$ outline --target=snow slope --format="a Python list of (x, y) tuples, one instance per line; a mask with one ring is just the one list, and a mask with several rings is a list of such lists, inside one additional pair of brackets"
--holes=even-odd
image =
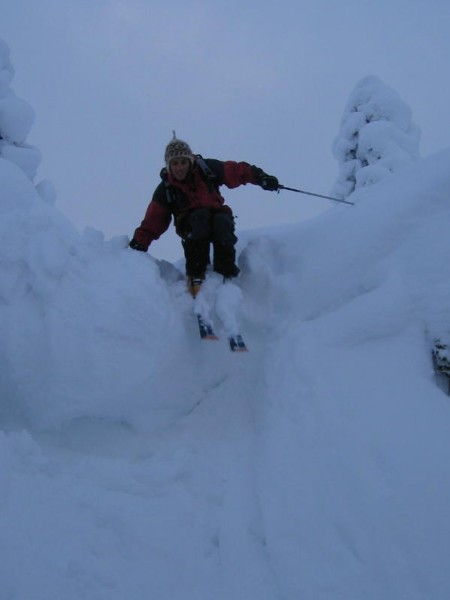
[[(434, 335), (449, 335), (450, 311), (450, 150), (427, 159), (353, 195), (355, 206), (334, 206), (322, 217), (290, 227), (242, 234), (240, 244), (242, 329), (251, 351), (237, 356), (228, 352), (225, 341), (200, 342), (190, 301), (177, 267), (128, 249), (126, 237), (105, 241), (100, 231), (88, 230), (80, 236), (63, 215), (42, 200), (28, 177), (14, 164), (0, 158), (0, 398), (0, 598), (19, 600), (123, 600), (296, 599), (395, 600), (444, 599), (450, 594), (450, 484), (447, 465), (450, 448), (450, 401), (434, 380), (429, 348)], [(240, 294), (222, 289), (216, 310), (226, 317), (236, 316), (232, 304)]]

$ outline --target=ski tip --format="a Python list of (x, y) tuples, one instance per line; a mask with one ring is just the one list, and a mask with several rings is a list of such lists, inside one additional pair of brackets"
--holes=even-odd
[(235, 336), (231, 336), (228, 338), (230, 349), (233, 352), (248, 352), (248, 349), (240, 334)]
[(218, 340), (218, 338), (214, 332), (213, 328), (211, 324), (205, 321), (205, 320), (201, 315), (197, 314), (197, 318), (198, 322), (200, 336), (202, 340)]

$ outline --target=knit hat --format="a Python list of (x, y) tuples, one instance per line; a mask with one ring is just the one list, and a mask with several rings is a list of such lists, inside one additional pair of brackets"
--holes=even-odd
[(173, 138), (166, 147), (164, 156), (167, 168), (169, 168), (170, 160), (177, 158), (186, 158), (190, 160), (191, 164), (193, 163), (194, 159), (191, 149), (188, 144), (184, 141), (177, 138), (174, 130), (173, 132)]

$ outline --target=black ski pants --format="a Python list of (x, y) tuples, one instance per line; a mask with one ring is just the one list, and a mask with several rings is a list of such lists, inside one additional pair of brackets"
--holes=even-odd
[(233, 216), (231, 212), (224, 212), (206, 208), (192, 210), (185, 219), (183, 237), (183, 245), (186, 261), (186, 274), (193, 278), (200, 278), (204, 276), (207, 266), (210, 261), (210, 244), (213, 243), (213, 269), (226, 277), (234, 277), (240, 272), (235, 263), (235, 245), (237, 239), (234, 233), (235, 229)]

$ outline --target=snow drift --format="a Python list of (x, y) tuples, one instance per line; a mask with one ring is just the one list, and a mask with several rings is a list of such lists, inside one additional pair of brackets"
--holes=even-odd
[[(126, 248), (126, 238), (105, 241), (101, 233), (90, 229), (80, 236), (62, 214), (39, 197), (29, 179), (13, 164), (0, 159), (0, 224), (2, 235), (0, 270), (2, 476), (2, 581), (11, 598), (139, 598), (150, 592), (158, 598), (300, 597), (395, 598), (446, 597), (450, 583), (448, 574), (450, 486), (446, 475), (450, 438), (450, 403), (433, 379), (429, 340), (448, 332), (450, 288), (448, 226), (450, 219), (450, 154), (447, 150), (371, 188), (360, 191), (356, 206), (334, 208), (319, 218), (292, 227), (242, 234), (240, 257), (243, 329), (252, 352), (245, 356), (233, 357), (219, 341), (207, 347), (197, 337), (190, 299), (178, 269)], [(226, 312), (226, 295), (216, 309)]]

